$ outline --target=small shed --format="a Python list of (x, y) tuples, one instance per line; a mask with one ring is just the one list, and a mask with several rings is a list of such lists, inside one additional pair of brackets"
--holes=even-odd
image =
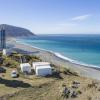
[(28, 63), (22, 63), (21, 65), (20, 63), (21, 70), (22, 72), (27, 73), (31, 73), (31, 65)]
[(51, 75), (52, 73), (52, 69), (50, 65), (50, 63), (46, 62), (33, 62), (32, 66), (33, 65), (34, 72), (35, 70), (36, 75), (41, 76)]

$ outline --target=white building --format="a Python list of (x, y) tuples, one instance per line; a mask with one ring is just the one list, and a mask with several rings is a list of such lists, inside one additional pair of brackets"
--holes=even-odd
[(33, 62), (32, 64), (33, 68), (35, 71), (36, 75), (41, 76), (51, 75), (52, 73), (52, 69), (50, 65), (50, 63), (46, 62)]
[(21, 65), (20, 63), (21, 70), (22, 72), (31, 73), (31, 65), (28, 63), (22, 63)]

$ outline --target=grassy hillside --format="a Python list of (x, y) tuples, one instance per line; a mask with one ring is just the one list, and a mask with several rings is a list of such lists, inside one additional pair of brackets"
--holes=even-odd
[[(0, 100), (67, 100), (99, 100), (100, 98), (100, 83), (99, 81), (88, 78), (78, 76), (78, 73), (73, 72), (69, 69), (68, 69), (61, 67), (56, 66), (51, 64), (53, 72), (53, 75), (44, 77), (35, 76), (35, 74), (29, 75), (20, 74), (18, 78), (11, 78), (11, 71), (14, 69), (20, 68), (19, 65), (20, 64), (19, 59), (18, 59), (20, 55), (16, 53), (12, 54), (7, 57), (3, 57), (3, 62), (1, 65), (6, 67), (6, 73), (0, 73)], [(22, 55), (26, 57), (27, 62), (31, 63), (33, 61), (41, 61), (41, 59), (37, 57), (33, 56)], [(66, 94), (65, 92), (65, 88), (67, 89)], [(73, 93), (74, 91), (74, 95)], [(13, 65), (14, 64), (16, 65)]]

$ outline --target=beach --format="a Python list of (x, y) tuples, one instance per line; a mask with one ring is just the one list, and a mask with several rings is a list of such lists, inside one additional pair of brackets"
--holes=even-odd
[(78, 63), (76, 63), (72, 61), (69, 60), (71, 59), (65, 59), (62, 57), (61, 56), (59, 53), (54, 53), (54, 52), (42, 49), (32, 46), (26, 44), (22, 44), (17, 42), (13, 40), (14, 41), (9, 41), (9, 45), (10, 44), (14, 46), (11, 48), (10, 47), (10, 52), (15, 51), (22, 53), (33, 55), (41, 58), (43, 62), (44, 61), (50, 62), (50, 63), (55, 65), (59, 67), (65, 67), (73, 71), (77, 72), (80, 76), (89, 77), (95, 79), (100, 80), (100, 72), (99, 68), (97, 68), (95, 67), (82, 64), (82, 65)]

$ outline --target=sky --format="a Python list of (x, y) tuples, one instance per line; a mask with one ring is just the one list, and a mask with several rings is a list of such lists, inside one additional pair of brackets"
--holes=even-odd
[(100, 35), (100, 0), (0, 0), (0, 24), (8, 24), (21, 27), (26, 28), (30, 30), (34, 33), (37, 34), (71, 34), (69, 33), (76, 34), (95, 34), (99, 33)]

